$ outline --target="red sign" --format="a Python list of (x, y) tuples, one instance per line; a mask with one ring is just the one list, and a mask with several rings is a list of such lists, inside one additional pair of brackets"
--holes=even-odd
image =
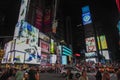
[(47, 42), (41, 41), (40, 40), (41, 51), (46, 53), (50, 53), (49, 50), (49, 44)]

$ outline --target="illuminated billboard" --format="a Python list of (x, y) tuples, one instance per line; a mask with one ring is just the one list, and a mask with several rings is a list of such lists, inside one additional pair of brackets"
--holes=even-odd
[(65, 65), (67, 64), (67, 56), (63, 55), (62, 56), (62, 64)]
[(35, 27), (39, 29), (41, 32), (42, 30), (42, 24), (43, 20), (42, 19), (43, 15), (42, 10), (41, 8), (37, 9), (36, 8), (36, 12), (35, 23)]
[(86, 6), (82, 7), (82, 13), (85, 13), (90, 12), (89, 6)]
[(99, 50), (103, 49), (107, 49), (107, 44), (106, 40), (105, 35), (100, 35), (102, 36), (97, 37), (98, 42), (98, 46)]
[(55, 64), (57, 60), (57, 56), (53, 54), (51, 55), (50, 56), (50, 63)]
[(13, 50), (14, 52), (14, 42), (16, 41), (13, 40), (11, 41), (9, 41), (9, 42), (5, 44), (4, 49), (4, 53), (5, 51), (2, 61), (2, 63), (13, 63), (14, 54)]
[(86, 62), (92, 62), (96, 63), (96, 61), (97, 63), (96, 58), (90, 58), (86, 59)]
[(97, 53), (93, 52), (88, 52), (90, 53), (85, 53), (85, 57), (88, 58), (96, 57), (97, 55)]
[(50, 47), (49, 43), (46, 42), (42, 40), (40, 40), (40, 43), (41, 51), (46, 53), (50, 53)]
[(89, 12), (82, 14), (82, 19), (83, 25), (86, 25), (92, 23), (91, 15), (90, 12)]
[(95, 38), (94, 37), (90, 37), (85, 39), (86, 44), (86, 48), (87, 52), (92, 52), (96, 51), (96, 50)]
[(63, 45), (62, 48), (62, 54), (69, 56), (72, 56), (72, 50), (69, 48)]
[(39, 64), (40, 60), (40, 55), (41, 55), (40, 51), (41, 52), (38, 46), (38, 38), (39, 30), (33, 26), (26, 22), (22, 21), (23, 22), (18, 22), (16, 26), (15, 35), (14, 39), (16, 40), (15, 45), (14, 51), (15, 53), (14, 58), (14, 62), (17, 63), (26, 63), (35, 64)]
[(110, 58), (108, 50), (102, 50), (102, 54), (100, 51), (100, 54), (104, 56), (106, 60), (109, 60)]
[(21, 5), (19, 15), (18, 22), (25, 21), (26, 15), (28, 5), (28, 1), (30, 0), (21, 0)]
[(50, 48), (50, 53), (54, 53), (55, 51), (54, 41), (55, 40), (51, 39)]
[(92, 21), (90, 11), (89, 6), (85, 6), (83, 7), (82, 8), (82, 19), (83, 25), (86, 25), (92, 23)]
[(17, 63), (24, 63), (35, 64), (39, 64), (40, 62), (40, 57), (41, 55), (40, 50), (38, 46), (38, 45), (32, 43), (35, 43), (30, 40), (31, 39), (23, 38), (18, 38), (20, 39), (16, 39), (16, 41), (15, 45), (16, 43), (15, 47), (15, 51), (14, 62)]

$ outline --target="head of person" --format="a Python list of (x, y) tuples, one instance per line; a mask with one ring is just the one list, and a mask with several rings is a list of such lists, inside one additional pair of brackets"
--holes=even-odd
[(108, 72), (104, 72), (103, 75), (103, 80), (110, 80), (110, 74)]
[(71, 70), (69, 68), (67, 71), (67, 74), (70, 74), (71, 72)]

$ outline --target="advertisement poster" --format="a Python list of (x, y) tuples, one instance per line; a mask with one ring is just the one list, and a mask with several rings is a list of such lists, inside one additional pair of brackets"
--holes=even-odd
[(54, 53), (55, 51), (54, 41), (55, 40), (51, 39), (50, 48), (50, 53)]
[(63, 65), (67, 65), (67, 56), (64, 56), (63, 54), (62, 59), (62, 63)]
[(86, 59), (86, 62), (92, 62), (96, 63), (96, 61), (97, 63), (96, 58), (90, 58)]
[(28, 3), (29, 0), (21, 0), (21, 5), (19, 15), (18, 22), (24, 21), (26, 17), (26, 15)]
[(45, 9), (44, 22), (43, 20), (44, 24), (45, 28), (44, 27), (44, 32), (51, 32), (52, 31), (51, 22), (51, 10), (52, 9), (48, 8), (46, 9)]
[(40, 43), (41, 51), (46, 53), (50, 53), (50, 47), (49, 43), (46, 42), (42, 40), (40, 40)]
[(15, 52), (14, 62), (17, 63), (28, 63), (33, 64), (37, 64), (41, 61), (38, 61), (38, 58), (40, 58), (40, 54), (38, 53), (40, 53), (39, 48), (36, 44), (34, 46), (31, 41), (31, 44), (29, 41), (31, 40), (24, 38), (19, 38), (21, 39), (16, 39)]
[(38, 8), (40, 9), (36, 9), (36, 14), (35, 23), (35, 27), (41, 31), (42, 31), (42, 18), (43, 16), (42, 9)]
[(92, 23), (92, 21), (91, 16), (89, 11), (88, 13), (86, 13), (82, 14), (82, 17), (83, 25), (86, 25)]
[(95, 38), (94, 37), (90, 37), (85, 39), (86, 44), (86, 48), (87, 52), (92, 52), (96, 51), (96, 50)]
[(9, 42), (5, 44), (4, 49), (5, 54), (4, 55), (2, 61), (2, 63), (13, 63), (14, 51), (14, 40), (10, 41)]
[(110, 60), (110, 58), (108, 50), (102, 50), (103, 56), (104, 56), (106, 60)]
[(85, 53), (85, 57), (88, 58), (92, 58), (97, 56), (97, 53), (93, 52), (88, 52), (90, 53)]
[(17, 63), (21, 63), (25, 62), (23, 63), (38, 64), (40, 61), (40, 57), (41, 53), (40, 55), (40, 50), (38, 46), (38, 38), (39, 30), (33, 26), (26, 22), (20, 22), (15, 26), (20, 28), (17, 28), (18, 31), (16, 36), (18, 36), (16, 39), (15, 47), (15, 51), (14, 62)]
[(51, 55), (50, 56), (50, 63), (55, 64), (57, 60), (57, 56), (53, 54)]

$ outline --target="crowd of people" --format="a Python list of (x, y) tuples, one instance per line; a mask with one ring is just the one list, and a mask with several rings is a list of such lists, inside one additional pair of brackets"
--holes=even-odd
[(2, 71), (0, 78), (0, 80), (40, 80), (40, 72), (38, 67), (33, 66), (29, 67), (31, 68), (25, 69), (21, 67), (18, 69), (12, 67), (8, 68), (7, 68), (3, 70)]
[[(0, 80), (40, 80), (40, 67), (36, 66), (31, 66), (27, 68), (23, 68), (22, 66), (17, 69), (15, 67), (11, 67), (4, 69), (0, 69), (0, 70), (2, 73), (0, 75)], [(95, 75), (91, 75), (95, 77), (95, 80), (120, 80), (120, 67), (114, 68), (114, 72), (112, 74), (107, 71), (102, 72), (99, 70), (99, 66), (101, 65), (97, 65), (96, 67), (95, 65)], [(73, 74), (70, 69), (67, 70), (67, 74), (65, 78), (65, 80), (90, 80), (88, 75), (86, 74), (88, 73), (86, 67), (87, 66), (89, 65), (82, 65), (83, 68), (80, 69), (82, 69), (81, 72), (81, 76), (79, 78), (75, 78), (74, 79)], [(56, 74), (57, 72), (58, 74), (60, 73), (60, 69), (57, 69), (61, 67), (58, 67), (56, 66), (55, 70), (54, 68)]]

